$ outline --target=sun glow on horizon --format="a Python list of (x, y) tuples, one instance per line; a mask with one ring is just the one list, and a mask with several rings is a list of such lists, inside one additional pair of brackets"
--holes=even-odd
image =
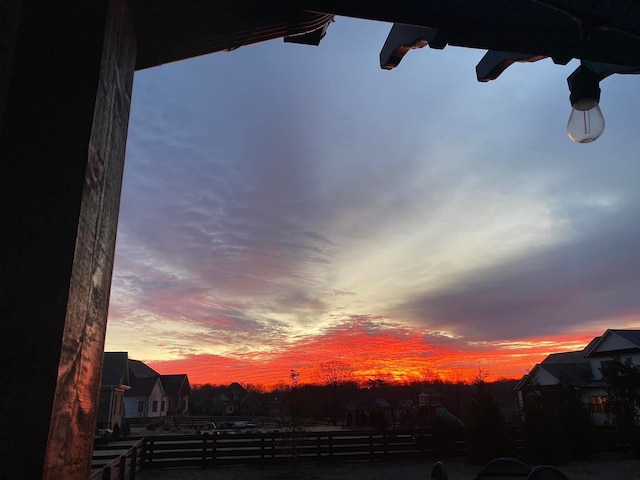
[(367, 332), (367, 324), (356, 324), (347, 329), (309, 340), (273, 354), (254, 352), (225, 356), (209, 354), (189, 355), (173, 360), (166, 360), (154, 358), (137, 358), (132, 352), (131, 357), (143, 360), (155, 369), (163, 373), (187, 373), (192, 384), (228, 384), (235, 381), (245, 384), (263, 385), (267, 388), (288, 383), (290, 371), (294, 370), (300, 373), (300, 383), (317, 383), (317, 372), (323, 362), (337, 361), (349, 367), (351, 378), (360, 383), (378, 379), (390, 382), (411, 382), (437, 379), (456, 382), (471, 382), (480, 375), (489, 381), (505, 378), (518, 379), (551, 353), (566, 351), (569, 346), (574, 350), (580, 350), (587, 345), (593, 336), (545, 338), (520, 342), (477, 342), (431, 345), (425, 342), (423, 333), (417, 332)]

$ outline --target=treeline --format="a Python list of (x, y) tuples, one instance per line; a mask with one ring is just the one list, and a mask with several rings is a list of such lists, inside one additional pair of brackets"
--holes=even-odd
[[(365, 411), (408, 408), (418, 406), (420, 394), (428, 394), (430, 405), (441, 405), (454, 415), (463, 421), (476, 395), (477, 385), (463, 382), (437, 381), (400, 383), (374, 379), (363, 384), (352, 381), (331, 382), (321, 385), (316, 384), (280, 385), (269, 391), (261, 390), (245, 384), (246, 393), (259, 402), (252, 402), (252, 406), (259, 404), (259, 410), (247, 411), (246, 414), (282, 417), (290, 418), (292, 407), (303, 417), (314, 421), (337, 425), (345, 425), (363, 421), (355, 416)], [(218, 415), (222, 412), (216, 408), (220, 395), (224, 394), (227, 386), (223, 385), (204, 384), (194, 385), (190, 401), (191, 413), (199, 415)], [(514, 389), (517, 380), (505, 379), (487, 383), (486, 386), (504, 417), (510, 421), (519, 415), (518, 401)]]

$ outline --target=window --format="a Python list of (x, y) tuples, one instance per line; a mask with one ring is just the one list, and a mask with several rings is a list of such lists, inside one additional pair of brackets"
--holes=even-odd
[(591, 412), (607, 412), (606, 403), (607, 398), (604, 396), (590, 396), (589, 399), (589, 404)]
[(153, 412), (157, 412), (158, 410), (158, 401), (156, 400), (154, 400), (152, 406), (152, 410)]
[(142, 413), (144, 410), (144, 404), (145, 402), (141, 400), (142, 401), (138, 401), (138, 413)]
[(163, 401), (165, 400), (161, 401), (161, 412), (164, 412), (165, 410), (165, 401)]
[(611, 367), (611, 365), (615, 362), (612, 360), (607, 360), (605, 361), (601, 361), (600, 366), (600, 371), (604, 374), (606, 373), (607, 369)]

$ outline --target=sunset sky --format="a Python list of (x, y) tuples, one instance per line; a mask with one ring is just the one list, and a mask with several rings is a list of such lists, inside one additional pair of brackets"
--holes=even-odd
[(637, 76), (616, 76), (603, 80), (601, 105), (607, 124), (603, 137), (589, 145), (575, 145), (565, 134), (570, 108), (566, 78), (578, 65), (557, 66), (548, 60), (511, 66), (496, 82), (477, 83), (474, 68), (485, 52), (451, 47), (410, 51), (395, 71), (380, 70), (378, 56), (391, 25), (338, 17), (319, 47), (290, 44), (277, 40), (136, 72), (106, 345), (107, 351), (126, 351), (163, 373), (187, 373), (192, 384), (240, 382), (268, 386), (288, 381), (291, 368), (300, 372), (300, 382), (314, 382), (314, 370), (323, 362), (339, 360), (352, 366), (357, 379), (380, 378), (406, 380), (436, 375), (453, 380), (470, 379), (482, 371), (490, 378), (519, 377), (551, 352), (580, 349), (608, 328), (640, 328), (640, 100)]

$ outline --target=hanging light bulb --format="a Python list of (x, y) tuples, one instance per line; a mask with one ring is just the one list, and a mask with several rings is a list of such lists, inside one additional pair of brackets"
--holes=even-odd
[(567, 132), (572, 141), (579, 143), (588, 143), (594, 141), (603, 133), (605, 126), (605, 121), (597, 100), (591, 99), (583, 99), (574, 104), (567, 126)]
[(604, 130), (605, 126), (605, 121), (599, 106), (600, 94), (599, 79), (597, 75), (582, 64), (567, 80), (570, 88), (570, 99), (572, 107), (572, 111), (567, 126), (567, 132), (571, 140), (577, 143), (588, 143), (593, 141), (600, 137)]

